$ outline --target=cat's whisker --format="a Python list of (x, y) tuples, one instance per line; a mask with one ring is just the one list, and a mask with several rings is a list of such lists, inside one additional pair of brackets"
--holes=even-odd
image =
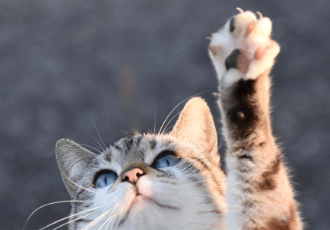
[(123, 217), (120, 217), (117, 223), (115, 230), (117, 230), (122, 218)]
[(99, 149), (89, 145), (85, 144), (78, 143), (80, 144), (80, 145), (88, 147), (98, 152), (99, 153), (103, 152)]
[(220, 148), (224, 145), (224, 140), (223, 142), (224, 138), (221, 138), (218, 148), (218, 152)]
[[(186, 170), (190, 168), (195, 167), (191, 164), (189, 164), (182, 170)], [(197, 170), (197, 169), (196, 168), (196, 170)]]
[(162, 132), (162, 129), (167, 120), (170, 116), (175, 110), (178, 107), (183, 103), (190, 99), (199, 95), (205, 92), (206, 91), (199, 93), (189, 97), (183, 100), (174, 107), (167, 116), (161, 126), (157, 135), (157, 140)]
[(195, 169), (193, 165), (189, 165), (183, 169), (182, 172), (184, 174), (189, 170), (193, 169), (193, 172), (192, 170), (189, 174), (185, 174), (188, 176), (193, 174), (197, 172), (198, 170), (196, 167)]
[(58, 150), (66, 150), (67, 148), (67, 146), (62, 146), (58, 148), (53, 150), (51, 153), (46, 156), (47, 157), (51, 155), (57, 151)]
[(100, 222), (104, 217), (105, 219), (105, 217), (109, 212), (110, 214), (111, 208), (110, 210), (105, 212), (98, 217), (83, 228), (82, 230), (87, 230), (91, 227), (92, 227), (96, 224)]
[(103, 219), (107, 217), (107, 215), (102, 216), (98, 221), (97, 221), (88, 228), (87, 230), (94, 227), (96, 225), (100, 223)]
[(187, 186), (199, 183), (199, 182), (203, 182), (206, 180), (202, 179), (200, 180), (199, 180), (188, 183), (181, 185), (176, 186), (173, 188), (178, 188)]
[[(108, 223), (107, 224), (105, 227), (105, 230), (107, 230), (109, 225), (111, 222), (111, 217), (109, 217), (105, 222), (104, 224)], [(102, 228), (98, 229), (101, 230), (101, 229)], [(102, 226), (101, 225), (101, 227), (102, 227)]]
[(101, 227), (101, 228), (98, 229), (101, 230), (101, 229), (103, 226), (103, 225), (107, 224), (107, 227), (106, 225), (105, 230), (107, 230), (111, 222), (112, 222), (113, 216), (110, 216), (104, 223)]
[[(109, 217), (102, 225), (99, 229), (100, 230), (101, 230), (102, 226), (103, 227), (106, 223), (107, 225), (105, 229), (108, 229), (108, 227), (110, 224), (111, 223), (112, 223), (117, 216), (118, 215), (118, 211), (117, 213), (110, 215)], [(109, 210), (109, 215), (111, 210), (112, 211), (115, 209), (113, 208)]]
[(199, 195), (200, 196), (213, 198), (214, 197), (210, 195), (205, 193), (178, 193), (176, 194), (187, 195)]
[(190, 183), (183, 185), (172, 187), (167, 189), (171, 190), (174, 190), (178, 188), (182, 188), (190, 186), (196, 184), (200, 182), (205, 182), (205, 180), (200, 180), (202, 181), (198, 181)]
[(53, 150), (53, 151), (48, 154), (47, 154), (45, 158), (50, 156), (55, 153), (56, 150)]
[[(199, 171), (197, 170), (199, 169), (195, 168), (196, 167), (192, 164), (190, 164), (187, 166), (182, 170), (181, 170), (183, 174), (192, 168), (193, 168), (195, 169), (184, 177), (182, 178), (185, 179), (195, 173)], [(189, 159), (189, 161), (193, 161), (189, 163), (195, 162), (198, 162), (199, 163), (198, 161), (193, 159)]]
[[(63, 152), (67, 152), (69, 153), (73, 150), (71, 149), (64, 145), (64, 146), (59, 147), (54, 151)], [(93, 148), (92, 146), (88, 146), (94, 149), (95, 149), (97, 148)], [(100, 153), (101, 151), (97, 149), (98, 152)], [(89, 152), (89, 154), (94, 154), (90, 152)]]
[[(193, 172), (183, 176), (184, 177), (182, 177), (178, 179), (171, 179), (169, 180), (171, 184), (172, 183), (176, 183), (176, 184), (183, 181), (188, 178), (192, 175), (196, 173), (197, 171), (197, 170)], [(198, 182), (200, 181), (196, 181), (194, 182)]]
[(47, 226), (41, 228), (38, 230), (42, 230), (47, 228), (53, 225), (62, 221), (70, 218), (81, 214), (84, 213), (92, 211), (101, 208), (99, 207), (95, 207), (97, 208), (92, 208), (78, 213), (68, 216), (53, 222), (52, 223), (47, 225)]
[(174, 118), (175, 118), (182, 112), (180, 111), (177, 113), (169, 120), (164, 128), (162, 133), (160, 134), (164, 134), (165, 133), (168, 126)]
[[(216, 180), (209, 178), (205, 178), (198, 180), (193, 182), (193, 183), (197, 183), (202, 182), (211, 181), (216, 183)], [(187, 179), (186, 178), (182, 178), (182, 180), (178, 180), (177, 182), (179, 182), (183, 180), (183, 179)]]
[(178, 181), (179, 182), (180, 182), (192, 176), (197, 172), (199, 171), (196, 171), (198, 170), (194, 171), (185, 175), (185, 176), (180, 178)]
[(176, 197), (171, 194), (164, 192), (161, 194), (163, 195), (170, 198), (170, 199), (174, 199), (173, 198), (181, 204), (182, 204), (183, 207), (184, 205), (184, 203)]
[[(177, 186), (173, 188), (175, 188), (188, 186), (192, 184), (196, 184), (200, 182), (206, 182), (206, 180), (216, 182), (215, 180), (208, 178), (210, 179), (206, 179), (202, 178), (202, 179), (195, 181), (194, 182), (183, 185)], [(179, 180), (172, 180), (172, 182), (176, 182), (177, 183), (182, 181), (188, 178), (192, 175), (196, 173), (197, 172), (199, 171), (196, 168), (195, 170), (188, 174), (187, 174), (183, 177), (179, 178)], [(187, 166), (186, 169), (187, 171), (189, 167), (190, 169), (190, 166)], [(185, 171), (186, 170), (181, 171), (184, 173)]]
[[(196, 170), (193, 171), (189, 174), (188, 174), (183, 178), (180, 179), (185, 179), (192, 175), (198, 171), (197, 167)], [(193, 159), (188, 159), (191, 161), (199, 163), (198, 161)], [(190, 167), (194, 167), (192, 164)], [(188, 165), (187, 169), (188, 171), (188, 167), (189, 167)]]
[(116, 217), (117, 219), (118, 213), (116, 213), (112, 219), (111, 222), (111, 228), (113, 228), (113, 224), (114, 224)]
[[(172, 179), (169, 181), (174, 182), (179, 182), (185, 179), (192, 174), (198, 171), (197, 169), (193, 169), (195, 170), (191, 172), (191, 174), (186, 175), (178, 180), (176, 179)], [(193, 167), (193, 165), (189, 165), (187, 166), (182, 169), (177, 169), (180, 171), (181, 171), (182, 174), (185, 174), (186, 171)], [(169, 175), (177, 176), (173, 173), (173, 172), (170, 172)]]
[[(190, 168), (186, 168), (186, 170), (182, 172), (186, 175), (185, 176), (183, 179), (185, 179), (194, 174), (198, 172), (198, 169), (197, 169), (192, 166)], [(185, 174), (186, 173), (188, 174)]]
[(175, 180), (179, 182), (188, 178), (198, 172), (198, 169), (195, 169), (187, 174), (184, 173), (189, 172), (187, 171), (191, 169), (189, 168), (186, 169), (186, 170), (182, 172), (184, 175), (183, 177), (179, 178), (179, 180)]
[(115, 217), (113, 216), (115, 215), (113, 215), (109, 217), (109, 219), (108, 223), (106, 227), (106, 230), (107, 230), (109, 226), (113, 221)]
[(78, 187), (79, 187), (89, 192), (97, 194), (96, 193), (96, 192), (90, 190), (78, 184), (70, 179), (67, 175), (63, 174), (69, 181)]
[[(88, 138), (90, 142), (94, 145), (95, 145), (94, 148), (98, 149), (98, 152), (102, 152), (103, 151), (103, 147), (97, 140), (90, 132), (90, 131), (85, 128), (85, 130), (92, 139)], [(96, 146), (95, 144), (96, 142)]]
[(100, 146), (101, 152), (104, 151), (104, 148), (96, 138), (89, 132), (87, 133), (91, 136), (98, 146), (99, 148)]
[(62, 227), (78, 220), (83, 219), (94, 214), (95, 213), (91, 213), (89, 214), (88, 214), (84, 216), (77, 218), (73, 220), (68, 221), (68, 222), (61, 225), (51, 230), (55, 230), (58, 229)]
[(60, 151), (58, 152), (62, 151), (66, 151), (70, 152), (72, 150), (67, 147), (69, 146), (64, 145), (60, 147), (59, 147), (54, 150), (54, 153), (56, 151)]
[(157, 113), (156, 108), (155, 106), (154, 111), (155, 109), (154, 122), (154, 128), (153, 133), (156, 133), (156, 124), (157, 116), (156, 111)]
[(69, 151), (68, 147), (64, 145), (64, 146), (59, 147), (54, 150), (53, 150), (51, 154), (57, 151), (63, 150), (64, 151)]
[(101, 137), (101, 136), (97, 128), (94, 120), (92, 118), (92, 121), (98, 136), (102, 144), (103, 144), (104, 150), (107, 149), (107, 148), (102, 138)]
[(172, 129), (173, 129), (174, 125), (172, 125), (170, 126), (165, 129), (164, 128), (163, 134), (166, 133)]
[[(98, 230), (101, 230), (103, 227), (104, 226), (109, 222), (110, 224), (111, 220), (111, 217), (113, 216), (111, 216), (107, 219), (106, 220), (103, 224), (102, 224)], [(105, 230), (109, 227), (107, 226), (106, 226)]]
[(39, 207), (32, 212), (29, 216), (25, 223), (23, 230), (25, 230), (26, 227), (28, 222), (30, 219), (34, 214), (35, 213), (39, 210), (43, 208), (54, 204), (65, 203), (70, 203), (81, 202), (85, 202), (81, 200), (66, 200), (64, 201), (58, 201), (45, 204)]

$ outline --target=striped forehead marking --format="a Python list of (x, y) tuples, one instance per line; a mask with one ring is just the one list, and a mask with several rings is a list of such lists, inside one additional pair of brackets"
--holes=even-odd
[(168, 141), (158, 141), (152, 137), (141, 135), (133, 135), (122, 138), (112, 145), (110, 147), (111, 157), (115, 157), (120, 164), (124, 164), (128, 161), (134, 161), (145, 160), (146, 154), (148, 152), (153, 152), (157, 149), (161, 150), (167, 148), (173, 149), (172, 144)]

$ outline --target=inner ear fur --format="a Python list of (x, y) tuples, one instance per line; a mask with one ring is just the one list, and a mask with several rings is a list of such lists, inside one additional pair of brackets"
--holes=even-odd
[(179, 118), (176, 123), (171, 133), (175, 137), (191, 144), (195, 147), (201, 152), (212, 162), (218, 164), (220, 159), (218, 152), (217, 132), (215, 126), (212, 115), (209, 108), (207, 104), (203, 99), (198, 97), (194, 97), (188, 101), (180, 114)]
[(60, 169), (63, 181), (70, 195), (72, 196), (79, 185), (77, 185), (79, 180), (81, 179), (85, 172), (87, 166), (91, 164), (96, 155), (92, 152), (84, 148), (80, 145), (73, 141), (68, 139), (60, 139), (56, 144), (55, 148), (55, 152), (59, 169)]

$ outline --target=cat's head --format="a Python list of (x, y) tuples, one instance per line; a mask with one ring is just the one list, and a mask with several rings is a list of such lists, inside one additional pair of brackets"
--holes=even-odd
[(69, 229), (206, 229), (219, 228), (225, 211), (224, 194), (225, 186), (224, 175), (220, 168), (219, 158), (217, 148), (217, 136), (212, 116), (206, 103), (201, 98), (194, 98), (188, 101), (172, 131), (167, 134), (148, 134), (128, 136), (121, 139), (101, 153), (94, 153), (67, 139), (60, 139), (56, 145), (56, 156), (63, 179), (73, 201)]

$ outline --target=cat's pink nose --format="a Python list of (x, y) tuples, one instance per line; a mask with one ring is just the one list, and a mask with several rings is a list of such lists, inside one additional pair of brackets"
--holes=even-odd
[(134, 168), (130, 170), (125, 172), (122, 177), (123, 181), (128, 181), (133, 184), (134, 184), (138, 181), (139, 177), (140, 177), (145, 174), (143, 170), (139, 168)]

